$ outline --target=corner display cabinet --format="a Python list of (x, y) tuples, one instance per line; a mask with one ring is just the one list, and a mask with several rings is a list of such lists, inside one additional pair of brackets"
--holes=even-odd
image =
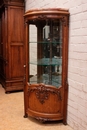
[(26, 82), (24, 90), (24, 95), (25, 113), (24, 117), (30, 116), (35, 118), (41, 121), (50, 121), (59, 120), (63, 121), (64, 124), (66, 124), (67, 111), (67, 107), (68, 87), (67, 79), (68, 63), (68, 40), (69, 20), (69, 11), (64, 9), (52, 8), (48, 8), (50, 9), (40, 9), (30, 10), (26, 12), (24, 16), (25, 20), (25, 32), (26, 52), (26, 63), (25, 67), (26, 75)]

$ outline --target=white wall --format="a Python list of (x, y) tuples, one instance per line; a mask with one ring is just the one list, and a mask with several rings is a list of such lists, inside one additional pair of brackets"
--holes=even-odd
[(68, 108), (68, 118), (67, 120), (69, 125), (75, 130), (86, 130), (87, 128), (87, 0), (26, 0), (26, 12), (28, 9), (45, 8), (65, 8), (69, 9), (70, 15), (69, 35), (69, 63), (68, 68), (69, 66), (68, 77), (69, 89)]
[[(30, 30), (29, 35), (30, 33), (29, 40), (31, 42), (30, 45), (30, 51), (29, 49), (30, 55), (30, 62), (33, 62), (34, 64), (34, 61), (37, 61), (37, 42), (36, 44), (37, 38), (37, 29), (35, 25), (30, 25), (29, 28), (29, 32)], [(36, 75), (37, 73), (37, 66), (33, 64), (34, 65), (30, 64), (30, 75)], [(33, 34), (33, 35), (32, 36), (32, 34)]]

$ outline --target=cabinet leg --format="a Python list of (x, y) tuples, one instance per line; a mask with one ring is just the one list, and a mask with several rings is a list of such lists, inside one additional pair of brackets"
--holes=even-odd
[(64, 119), (63, 121), (63, 124), (66, 125), (67, 125), (67, 123)]
[(5, 94), (10, 94), (10, 92), (8, 91), (6, 91)]
[(25, 113), (24, 118), (27, 118), (29, 116), (26, 114)]

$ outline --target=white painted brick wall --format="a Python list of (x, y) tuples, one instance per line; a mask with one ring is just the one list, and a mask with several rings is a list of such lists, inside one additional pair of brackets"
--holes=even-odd
[[(30, 37), (29, 36), (30, 42), (30, 44), (29, 42), (30, 46), (30, 51), (29, 49), (30, 53), (30, 62), (32, 62), (37, 61), (37, 42), (36, 44), (37, 38), (37, 30), (35, 25), (30, 25), (29, 28), (30, 33), (29, 31)], [(36, 75), (37, 73), (37, 66), (35, 65), (31, 65), (30, 63), (30, 75)], [(32, 34), (33, 34), (33, 35), (32, 36)], [(33, 61), (32, 60), (33, 58)]]
[(30, 9), (43, 8), (68, 8), (70, 12), (70, 17), (69, 36), (69, 57), (68, 74), (69, 91), (68, 102), (68, 116), (67, 120), (69, 125), (75, 130), (86, 130), (87, 128), (87, 0), (25, 0), (26, 4), (26, 11)]

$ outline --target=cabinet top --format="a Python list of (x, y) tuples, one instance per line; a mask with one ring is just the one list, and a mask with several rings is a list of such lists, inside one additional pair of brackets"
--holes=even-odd
[(46, 14), (44, 15), (48, 14), (52, 14), (50, 15), (57, 14), (62, 14), (69, 15), (69, 10), (68, 9), (56, 8), (49, 8), (45, 9), (36, 9), (28, 10), (25, 14), (24, 16), (26, 17), (27, 16), (31, 16), (35, 15)]
[(69, 10), (68, 9), (56, 8), (46, 8), (48, 9), (44, 8), (46, 9), (35, 9), (29, 10), (26, 12), (25, 12), (24, 16), (26, 20), (27, 21), (25, 22), (30, 21), (31, 25), (32, 24), (36, 23), (36, 21), (41, 21), (39, 20), (43, 21), (41, 20), (54, 19), (60, 19), (65, 17), (66, 15), (68, 18), (69, 14)]

